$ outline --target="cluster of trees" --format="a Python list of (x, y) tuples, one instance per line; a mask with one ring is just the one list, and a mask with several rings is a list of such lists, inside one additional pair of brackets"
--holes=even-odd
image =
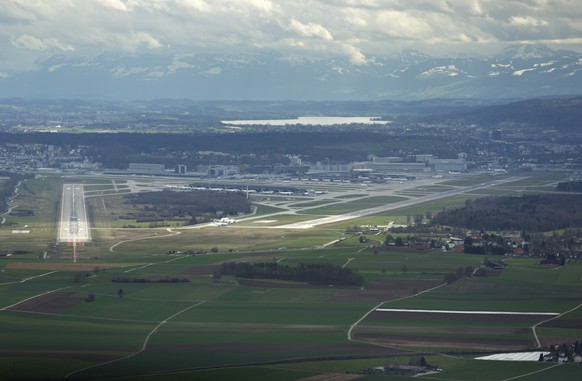
[(548, 264), (564, 266), (566, 262), (566, 260), (565, 256), (553, 253), (549, 253), (551, 254), (547, 254), (546, 258), (540, 261), (540, 264)]
[(135, 205), (141, 205), (142, 212), (134, 217), (139, 222), (153, 222), (167, 219), (184, 218), (190, 218), (189, 224), (194, 224), (201, 220), (208, 220), (216, 217), (219, 212), (225, 215), (236, 215), (240, 213), (249, 213), (251, 209), (250, 201), (241, 193), (204, 191), (177, 192), (168, 190), (158, 192), (136, 193), (125, 196), (126, 202)]
[(257, 278), (276, 279), (305, 282), (319, 284), (344, 285), (361, 286), (365, 279), (359, 274), (351, 269), (333, 265), (326, 263), (306, 264), (302, 263), (296, 267), (292, 267), (274, 262), (266, 263), (224, 262), (221, 268), (221, 275), (229, 275), (242, 278)]
[[(54, 134), (38, 133), (18, 134), (0, 133), (0, 141), (8, 143), (84, 146), (89, 147), (87, 154), (95, 161), (102, 162), (106, 168), (126, 169), (129, 163), (143, 161), (168, 165), (186, 164), (190, 167), (199, 164), (209, 164), (199, 160), (191, 161), (168, 157), (167, 147), (172, 147), (172, 151), (194, 152), (219, 150), (233, 155), (242, 154), (252, 154), (256, 161), (248, 164), (256, 164), (263, 155), (276, 155), (287, 162), (286, 154), (294, 153), (308, 156), (315, 161), (332, 160), (345, 161), (365, 160), (368, 153), (369, 145), (377, 143), (379, 137), (376, 133), (361, 131), (342, 131), (310, 132), (309, 139), (305, 139), (305, 132), (259, 132), (228, 134), (205, 133), (191, 134), (157, 133), (154, 140), (150, 133), (91, 133), (75, 134), (64, 133)], [(347, 150), (343, 148), (347, 141), (353, 143), (353, 147), (367, 147), (359, 150)]]
[(556, 188), (557, 191), (572, 192), (582, 192), (582, 181), (570, 181), (566, 182), (559, 182)]
[[(468, 267), (459, 266), (455, 271), (447, 273), (444, 277), (444, 282), (448, 284), (455, 282), (455, 281), (464, 277), (472, 277), (474, 270), (475, 272), (475, 268), (471, 266), (466, 266)], [(475, 275), (485, 276), (487, 275), (479, 274)]]
[(467, 200), (464, 207), (450, 210), (444, 211), (433, 217), (432, 225), (445, 225), (462, 227), (470, 229), (501, 230), (524, 230), (532, 232), (539, 232), (569, 228), (573, 226), (582, 226), (582, 195), (536, 194), (538, 195), (526, 195), (519, 197), (488, 197), (472, 200)]
[(524, 239), (529, 242), (527, 246), (529, 254), (538, 257), (544, 257), (548, 258), (557, 257), (566, 257), (578, 258), (582, 257), (582, 229), (578, 228), (573, 228), (571, 229), (566, 229), (558, 234), (558, 232), (554, 232), (550, 235), (539, 233), (533, 233), (531, 234), (523, 232)]
[(84, 300), (86, 302), (92, 302), (96, 300), (96, 297), (94, 293), (93, 292), (89, 292), (87, 296)]
[(182, 278), (170, 277), (154, 279), (144, 278), (117, 277), (112, 278), (112, 282), (117, 283), (187, 283), (191, 281), (187, 278)]
[[(564, 343), (557, 345), (550, 345), (548, 349), (550, 353), (549, 352), (549, 357), (554, 361), (558, 361), (559, 358), (566, 358), (570, 362), (572, 362), (576, 356), (582, 356), (582, 342), (578, 341), (571, 343)], [(540, 356), (540, 361), (544, 361), (544, 357)]]
[[(421, 146), (430, 147), (432, 153), (440, 157), (455, 157), (457, 151), (436, 135), (387, 136), (385, 129), (376, 131), (360, 130), (354, 130), (353, 126), (343, 129), (339, 126), (333, 129), (315, 130), (314, 126), (294, 126), (292, 130), (284, 128), (266, 132), (242, 132), (234, 134), (212, 133), (187, 133), (157, 133), (154, 140), (151, 133), (67, 133), (51, 134), (41, 133), (13, 134), (0, 132), (0, 142), (23, 144), (40, 144), (77, 147), (82, 146), (87, 147), (86, 154), (93, 161), (102, 163), (105, 168), (127, 169), (130, 162), (143, 162), (163, 164), (169, 167), (184, 163), (190, 168), (200, 165), (208, 165), (209, 156), (202, 157), (194, 154), (201, 151), (215, 151), (226, 152), (232, 155), (231, 164), (243, 165), (243, 169), (264, 165), (271, 167), (274, 163), (289, 164), (288, 154), (298, 154), (314, 162), (318, 161), (341, 162), (366, 160), (367, 156), (371, 153), (381, 156), (393, 156), (402, 154), (403, 149), (411, 152)], [(221, 164), (227, 164), (229, 159), (225, 156), (220, 156)], [(187, 155), (175, 155), (178, 151)], [(382, 146), (377, 145), (378, 141), (383, 141)], [(304, 137), (309, 133), (309, 139)], [(115, 126), (102, 126), (108, 128)]]

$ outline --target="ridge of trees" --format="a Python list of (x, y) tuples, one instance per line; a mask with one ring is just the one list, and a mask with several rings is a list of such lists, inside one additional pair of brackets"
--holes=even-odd
[(444, 211), (433, 217), (432, 225), (444, 225), (474, 229), (497, 230), (523, 230), (531, 232), (539, 232), (570, 228), (582, 225), (582, 195), (537, 194), (516, 197), (498, 196), (486, 197), (473, 200), (467, 200), (464, 207)]
[[(409, 136), (389, 136), (383, 131), (348, 131), (332, 129), (325, 131), (313, 131), (313, 127), (305, 126), (306, 130), (295, 128), (291, 131), (285, 128), (277, 132), (207, 133), (178, 134), (174, 133), (148, 133), (64, 133), (52, 134), (31, 132), (21, 134), (0, 132), (0, 142), (17, 144), (42, 144), (64, 146), (87, 146), (87, 155), (107, 168), (126, 169), (131, 162), (144, 162), (164, 164), (168, 167), (178, 164), (185, 164), (192, 167), (198, 164), (208, 165), (208, 159), (185, 159), (168, 155), (168, 151), (179, 152), (215, 151), (226, 152), (232, 155), (251, 155), (255, 159), (245, 158), (251, 164), (258, 164), (262, 162), (261, 158), (267, 156), (272, 164), (275, 158), (280, 163), (289, 163), (286, 154), (296, 154), (308, 157), (310, 161), (363, 161), (371, 153), (386, 156), (396, 155), (404, 146), (409, 147), (430, 144), (431, 149), (440, 157), (455, 157), (457, 152), (435, 135)], [(378, 147), (378, 141), (384, 142), (383, 147)], [(307, 131), (310, 138), (305, 138)]]
[(138, 221), (146, 222), (163, 220), (165, 219), (190, 217), (190, 223), (196, 223), (197, 220), (211, 219), (216, 217), (218, 213), (225, 215), (236, 215), (240, 213), (249, 213), (251, 210), (251, 205), (248, 199), (241, 193), (225, 193), (210, 191), (177, 192), (169, 190), (164, 190), (157, 192), (149, 192), (129, 194), (125, 196), (126, 202), (132, 204), (141, 206), (142, 210), (139, 215), (135, 216)]
[(342, 285), (361, 286), (364, 280), (362, 276), (355, 271), (349, 268), (344, 268), (325, 263), (306, 264), (302, 263), (295, 267), (280, 264), (275, 262), (265, 263), (229, 262), (224, 262), (221, 267), (221, 275), (229, 275), (241, 278), (252, 278), (275, 279), (304, 282), (319, 284)]
[[(191, 281), (187, 278), (168, 277), (164, 278), (142, 278), (120, 277), (114, 277), (112, 280), (113, 283), (187, 283)], [(119, 290), (118, 293), (119, 295)]]
[(559, 182), (556, 188), (557, 191), (570, 192), (582, 192), (582, 181), (568, 181), (566, 182)]

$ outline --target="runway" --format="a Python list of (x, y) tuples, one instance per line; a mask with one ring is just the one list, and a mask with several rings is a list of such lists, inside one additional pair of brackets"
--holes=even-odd
[(442, 192), (419, 197), (399, 202), (388, 204), (382, 206), (365, 209), (332, 216), (325, 217), (289, 224), (270, 227), (277, 229), (309, 229), (321, 225), (340, 222), (360, 217), (381, 213), (388, 211), (436, 200), (444, 198), (471, 192), (476, 190), (488, 188), (523, 179), (520, 177), (514, 177), (510, 178), (497, 180), (476, 185), (462, 187)]
[(91, 239), (90, 234), (89, 223), (87, 217), (84, 193), (84, 189), (82, 184), (64, 184), (62, 189), (61, 210), (58, 239), (59, 242), (74, 242), (78, 243), (87, 242)]

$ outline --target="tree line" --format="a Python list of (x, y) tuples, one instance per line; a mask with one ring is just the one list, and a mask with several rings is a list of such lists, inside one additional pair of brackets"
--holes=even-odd
[(113, 283), (188, 283), (191, 281), (187, 278), (168, 277), (164, 278), (142, 278), (120, 277), (115, 277), (111, 279)]
[(241, 278), (256, 278), (275, 279), (304, 282), (319, 284), (342, 285), (360, 286), (364, 283), (364, 278), (354, 270), (325, 263), (309, 264), (300, 263), (299, 266), (293, 267), (286, 265), (282, 265), (276, 262), (262, 263), (232, 262), (224, 262), (221, 267), (221, 275), (229, 275)]
[(582, 192), (582, 181), (570, 181), (566, 182), (559, 182), (556, 188), (557, 191), (572, 192)]
[[(236, 215), (242, 213), (250, 213), (251, 209), (250, 201), (241, 193), (224, 193), (212, 191), (200, 191), (180, 192), (166, 190), (158, 192), (135, 193), (124, 196), (127, 203), (141, 206), (141, 212), (136, 217), (137, 221), (146, 222), (158, 221), (164, 219), (181, 218), (190, 217), (190, 224), (196, 223), (198, 219), (209, 219), (214, 218), (220, 213), (223, 215)], [(207, 214), (207, 218), (202, 217)]]
[[(88, 146), (87, 154), (95, 161), (102, 162), (105, 168), (126, 169), (131, 162), (144, 162), (172, 164), (167, 157), (168, 146), (175, 152), (218, 151), (227, 152), (233, 155), (242, 154), (252, 154), (258, 156), (275, 154), (279, 155), (296, 154), (310, 157), (312, 161), (325, 160), (351, 161), (366, 160), (368, 144), (376, 143), (382, 137), (376, 133), (363, 131), (313, 132), (309, 134), (309, 139), (305, 139), (305, 132), (248, 132), (233, 134), (201, 133), (189, 134), (157, 133), (154, 138), (150, 133), (64, 133), (54, 134), (38, 133), (16, 134), (0, 132), (0, 141), (6, 143), (29, 144), (42, 144), (62, 146)], [(346, 142), (358, 143), (367, 149), (347, 150), (342, 146)]]
[(498, 231), (507, 230), (523, 230), (531, 232), (541, 232), (568, 228), (582, 225), (582, 195), (537, 194), (514, 197), (500, 196), (467, 200), (464, 207), (444, 211), (433, 217), (432, 225), (444, 225), (474, 229), (494, 230)]

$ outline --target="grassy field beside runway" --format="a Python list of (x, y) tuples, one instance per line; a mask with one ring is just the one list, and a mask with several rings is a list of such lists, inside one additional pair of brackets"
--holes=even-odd
[(115, 186), (111, 183), (107, 184), (107, 183), (103, 184), (95, 184), (85, 185), (85, 192), (89, 194), (105, 191), (111, 192), (115, 192)]
[(404, 201), (408, 198), (396, 196), (377, 196), (373, 197), (368, 197), (350, 201), (338, 203), (317, 208), (308, 209), (300, 213), (320, 215), (332, 215), (346, 213), (359, 210), (372, 208), (402, 201)]
[[(210, 251), (214, 248), (221, 252), (251, 251), (256, 250), (277, 250), (283, 247), (291, 249), (295, 248), (314, 247), (338, 238), (340, 234), (335, 230), (327, 230), (323, 229), (315, 231), (300, 232), (293, 230), (269, 229), (261, 224), (251, 225), (251, 229), (245, 228), (250, 225), (241, 223), (241, 227), (232, 226), (227, 228), (213, 226), (203, 229), (191, 229), (166, 231), (166, 229), (146, 230), (135, 231), (130, 229), (126, 231), (128, 235), (122, 244), (115, 246), (114, 251), (122, 255), (137, 255), (141, 253), (148, 252), (163, 254), (171, 250), (182, 251), (195, 250)], [(120, 239), (118, 230), (117, 238)]]
[(344, 200), (349, 199), (367, 197), (368, 195), (369, 194), (361, 193), (351, 193), (353, 194), (340, 195), (333, 198), (335, 199)]
[(34, 216), (22, 216), (6, 215), (7, 223), (8, 227), (22, 227), (26, 225), (37, 234), (42, 234), (42, 232), (55, 229), (55, 225), (59, 216), (60, 211), (59, 206), (62, 187), (62, 179), (45, 177), (27, 181), (19, 188), (17, 196), (13, 198), (13, 204), (14, 210), (22, 209), (34, 211)]
[[(241, 225), (251, 225), (259, 229), (263, 226), (277, 226), (289, 224), (297, 222), (307, 221), (313, 219), (313, 215), (309, 215), (295, 214), (290, 213), (288, 214), (278, 214), (274, 216), (263, 219), (252, 219), (248, 221), (239, 221)], [(230, 227), (235, 227), (234, 225)]]
[(498, 189), (481, 189), (473, 191), (467, 195), (471, 198), (478, 198), (490, 196), (513, 196), (521, 194), (523, 192), (520, 190), (504, 188), (506, 189), (500, 188)]
[(505, 179), (511, 176), (506, 173), (483, 173), (470, 177), (460, 176), (447, 179), (445, 181), (439, 182), (439, 185), (459, 187), (470, 186), (492, 181)]
[(326, 199), (324, 200), (317, 200), (305, 202), (290, 204), (289, 207), (296, 208), (300, 208), (313, 207), (320, 206), (332, 203), (337, 203), (337, 200), (330, 199)]

